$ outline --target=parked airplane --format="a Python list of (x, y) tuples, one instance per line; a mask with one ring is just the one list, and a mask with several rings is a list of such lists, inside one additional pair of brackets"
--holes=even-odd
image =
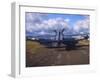
[[(62, 43), (66, 45), (66, 47), (73, 48), (77, 47), (76, 46), (76, 44), (80, 43), (78, 42), (84, 40), (88, 40), (89, 39), (89, 35), (87, 34), (73, 34), (71, 35), (63, 35), (66, 37), (63, 37), (63, 39)], [(66, 36), (71, 36), (69, 37)]]
[[(54, 32), (55, 33), (55, 35), (46, 35), (46, 36), (44, 34), (45, 38), (41, 36), (41, 38), (38, 37), (38, 38), (34, 38), (34, 40), (38, 41), (41, 44), (45, 45), (46, 47), (51, 47), (52, 48), (52, 47), (56, 47), (56, 48), (63, 47), (61, 46), (62, 44), (65, 45), (65, 47), (73, 48), (72, 47), (75, 48), (77, 43), (77, 45), (80, 40), (86, 40), (86, 39), (89, 39), (89, 33), (84, 33), (84, 34), (69, 34), (69, 35), (66, 35), (64, 34), (65, 29), (62, 29), (63, 30), (57, 31), (57, 30), (52, 30), (52, 32)], [(46, 36), (50, 37), (50, 38), (46, 38)], [(33, 38), (32, 39), (33, 39)]]

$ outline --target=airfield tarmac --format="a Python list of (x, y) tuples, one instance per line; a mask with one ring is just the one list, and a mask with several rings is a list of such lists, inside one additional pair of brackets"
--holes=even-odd
[(28, 40), (26, 42), (26, 67), (32, 67), (47, 66), (56, 66), (60, 65), (58, 66), (63, 65), (82, 65), (91, 63), (89, 61), (90, 56), (89, 58), (89, 41), (83, 41), (79, 42), (79, 43), (75, 49), (68, 50), (64, 47), (58, 48), (47, 48), (43, 45), (40, 44), (40, 43)]

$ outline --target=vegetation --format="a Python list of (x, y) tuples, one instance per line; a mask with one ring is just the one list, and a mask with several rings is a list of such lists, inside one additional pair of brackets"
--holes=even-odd
[(26, 50), (34, 54), (35, 53), (36, 53), (40, 52), (44, 50), (44, 46), (39, 44), (38, 42), (34, 42), (34, 41), (29, 40), (27, 41), (26, 42)]

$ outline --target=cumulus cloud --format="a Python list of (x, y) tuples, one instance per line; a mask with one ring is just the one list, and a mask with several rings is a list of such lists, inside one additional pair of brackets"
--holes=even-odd
[(46, 19), (45, 16), (46, 18), (47, 14), (35, 13), (27, 13), (26, 16), (26, 21), (25, 19), (26, 27), (26, 31), (30, 33), (37, 34), (41, 35), (48, 34), (50, 33), (51, 34), (55, 34), (52, 32), (52, 33), (49, 31), (52, 30), (50, 31), (54, 30), (58, 30), (65, 29), (64, 34), (72, 34), (76, 33), (89, 32), (89, 22), (90, 24), (89, 20), (89, 16), (86, 16), (86, 18), (81, 20), (76, 21), (76, 22), (71, 25), (69, 23), (72, 21), (68, 18), (56, 17)]
[(74, 27), (73, 27), (75, 32), (81, 32), (79, 33), (85, 32), (89, 32), (89, 26), (90, 20), (89, 22), (89, 17), (86, 17), (86, 19), (77, 21), (74, 25)]
[(36, 13), (28, 13), (26, 16), (26, 31), (29, 32), (40, 31), (40, 34), (47, 34), (47, 31), (50, 30), (61, 30), (61, 29), (69, 27), (68, 23), (69, 21), (69, 19), (64, 19), (60, 17), (56, 18), (53, 18), (45, 19), (42, 17), (47, 15), (44, 15)]
[(41, 14), (37, 13), (26, 13), (26, 21), (25, 19), (26, 27), (26, 31), (29, 32), (33, 32), (33, 30), (37, 30), (36, 25), (38, 28), (37, 24), (41, 23), (42, 19)]
[(60, 18), (54, 18), (52, 19), (44, 20), (41, 25), (46, 29), (50, 29), (53, 30), (51, 29), (55, 30), (59, 29), (58, 30), (65, 28), (69, 27), (68, 26), (67, 20), (66, 22), (64, 19)]

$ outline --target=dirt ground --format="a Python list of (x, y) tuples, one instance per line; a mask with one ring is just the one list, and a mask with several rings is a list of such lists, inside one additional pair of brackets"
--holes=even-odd
[[(30, 41), (26, 41), (26, 67), (35, 67), (39, 66), (37, 67), (42, 66), (51, 66), (66, 65), (78, 65), (85, 64), (89, 64), (89, 44), (82, 42), (80, 42), (78, 47), (76, 49), (68, 50), (64, 47), (60, 48), (47, 48), (43, 45), (39, 44), (38, 42)], [(82, 45), (83, 45), (84, 43), (84, 46), (79, 46)]]

